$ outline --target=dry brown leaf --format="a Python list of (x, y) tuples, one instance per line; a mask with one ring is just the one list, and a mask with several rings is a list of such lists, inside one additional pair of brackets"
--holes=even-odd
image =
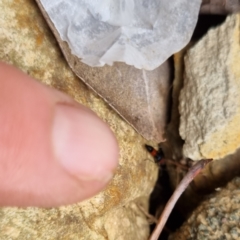
[(160, 142), (164, 140), (164, 133), (167, 117), (167, 103), (170, 85), (170, 79), (169, 62), (165, 62), (162, 66), (152, 71), (140, 70), (122, 63), (117, 63), (112, 66), (106, 66), (99, 68), (90, 67), (82, 63), (76, 56), (72, 55), (67, 43), (62, 41), (59, 34), (42, 6), (40, 0), (36, 0), (47, 22), (54, 34), (68, 63), (76, 75), (99, 95), (116, 111), (146, 139)]
[(203, 0), (202, 3), (202, 5), (200, 11), (201, 14), (226, 14), (238, 12), (240, 11), (240, 4), (239, 0)]

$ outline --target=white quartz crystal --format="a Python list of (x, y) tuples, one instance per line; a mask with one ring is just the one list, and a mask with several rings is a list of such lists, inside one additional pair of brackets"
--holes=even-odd
[(197, 21), (201, 0), (195, 0), (191, 1), (185, 0), (101, 0), (40, 0), (43, 6), (61, 37), (63, 41), (67, 42), (73, 54), (80, 58), (83, 62), (91, 66), (102, 66), (106, 64), (112, 65), (113, 62), (120, 61), (140, 69), (153, 70), (159, 66), (170, 56), (185, 46), (189, 41)]

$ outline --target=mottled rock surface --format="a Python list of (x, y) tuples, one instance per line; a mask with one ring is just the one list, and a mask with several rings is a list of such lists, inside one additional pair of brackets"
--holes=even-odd
[(148, 198), (157, 177), (157, 166), (146, 160), (148, 156), (143, 147), (145, 140), (139, 135), (74, 75), (64, 59), (53, 36), (34, 1), (30, 0), (1, 0), (0, 5), (0, 60), (14, 65), (43, 83), (67, 93), (77, 101), (87, 106), (97, 113), (111, 128), (117, 137), (120, 147), (120, 161), (119, 166), (113, 179), (105, 190), (87, 201), (69, 206), (52, 209), (30, 208), (0, 208), (0, 240), (52, 239), (63, 240), (80, 239), (146, 239), (149, 233), (149, 226), (146, 218), (138, 206), (140, 205), (147, 211)]
[(212, 29), (193, 47), (188, 52), (185, 59), (185, 73), (184, 86), (180, 95), (180, 103), (179, 108), (181, 117), (180, 122), (180, 135), (185, 141), (183, 149), (184, 155), (195, 160), (203, 158), (209, 158), (218, 159), (236, 151), (240, 146), (240, 64), (240, 15), (236, 14), (228, 17), (225, 23), (219, 27)]
[(186, 223), (175, 233), (168, 240), (209, 240), (207, 239), (216, 240), (224, 239), (229, 240), (236, 239), (240, 239), (240, 227), (239, 223), (240, 215), (240, 178), (238, 177), (232, 181), (223, 189), (213, 194), (198, 207), (192, 214)]

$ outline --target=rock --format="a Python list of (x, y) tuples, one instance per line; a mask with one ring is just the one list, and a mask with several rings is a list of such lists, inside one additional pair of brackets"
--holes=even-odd
[(0, 5), (0, 60), (14, 65), (43, 83), (67, 93), (77, 101), (87, 106), (97, 113), (111, 128), (117, 137), (120, 147), (120, 159), (119, 166), (113, 179), (105, 190), (89, 200), (69, 206), (51, 209), (33, 208), (0, 208), (0, 239), (25, 240), (26, 238), (38, 240), (43, 239), (59, 240), (80, 239), (146, 239), (149, 233), (149, 227), (148, 222), (139, 205), (147, 211), (148, 207), (148, 199), (156, 180), (158, 169), (156, 165), (147, 160), (148, 155), (143, 146), (145, 140), (139, 135), (86, 86), (79, 80), (67, 65), (55, 40), (35, 2), (31, 0), (1, 0)]
[(240, 213), (240, 178), (238, 177), (229, 183), (226, 187), (212, 195), (199, 206), (191, 215), (185, 224), (176, 232), (169, 237), (169, 240), (194, 240), (209, 239), (213, 240), (226, 239), (240, 239), (240, 231), (239, 227)]
[(203, 158), (209, 158), (218, 159), (234, 152), (240, 147), (240, 89), (240, 41), (239, 37), (240, 33), (240, 14), (236, 14), (228, 17), (225, 23), (219, 27), (212, 29), (193, 47), (188, 52), (185, 59), (185, 72), (184, 86), (181, 92), (180, 97), (179, 111), (181, 116), (180, 121), (180, 135), (185, 141), (183, 149), (184, 155), (195, 160)]
[[(126, 240), (137, 239), (141, 240), (147, 238), (149, 234), (149, 225), (143, 213), (139, 209), (139, 205), (146, 207), (146, 198), (139, 199), (128, 204), (123, 207), (118, 208), (105, 212), (105, 203), (98, 203), (96, 206), (96, 201), (102, 201), (97, 197), (88, 201), (88, 204), (78, 204), (66, 207), (51, 209), (27, 208), (28, 209), (12, 208), (4, 208), (0, 210), (0, 239), (10, 239), (25, 240), (27, 238), (37, 240), (47, 239), (65, 240), (74, 239), (78, 240), (93, 239), (101, 240), (108, 239), (128, 239)], [(96, 207), (100, 208), (106, 213), (96, 214)]]

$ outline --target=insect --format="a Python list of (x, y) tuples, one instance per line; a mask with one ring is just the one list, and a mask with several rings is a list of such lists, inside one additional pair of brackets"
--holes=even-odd
[(154, 157), (154, 161), (157, 165), (161, 166), (165, 166), (166, 164), (166, 162), (164, 158), (164, 154), (161, 148), (160, 148), (157, 150), (152, 147), (152, 146), (145, 144), (145, 147), (150, 154)]

